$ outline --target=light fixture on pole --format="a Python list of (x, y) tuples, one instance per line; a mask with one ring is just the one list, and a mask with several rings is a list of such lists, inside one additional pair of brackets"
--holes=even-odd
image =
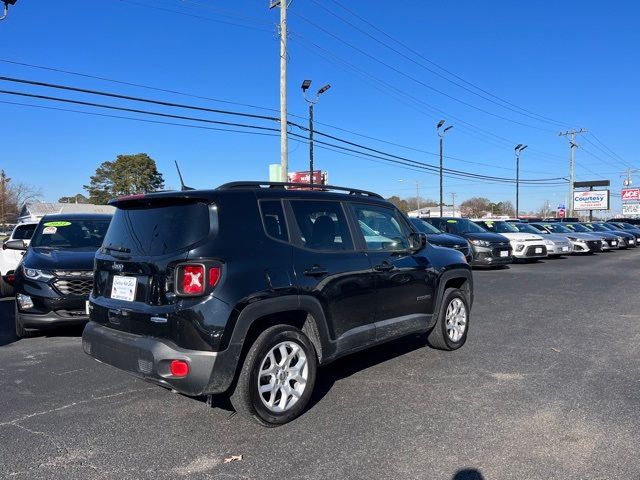
[(304, 80), (301, 87), (305, 101), (308, 103), (309, 107), (309, 173), (310, 177), (309, 182), (312, 186), (314, 182), (313, 178), (314, 170), (313, 132), (314, 134), (313, 117), (314, 106), (318, 101), (320, 96), (332, 87), (328, 83), (318, 90), (314, 99), (309, 99), (307, 96), (307, 91), (311, 85), (311, 80)]
[(519, 170), (520, 156), (521, 152), (529, 146), (523, 144), (519, 144), (515, 147), (516, 163), (516, 198), (515, 213), (515, 217), (518, 218), (519, 214)]
[(439, 202), (440, 210), (440, 217), (444, 216), (443, 215), (443, 207), (444, 203), (443, 196), (443, 145), (444, 137), (447, 131), (454, 127), (452, 125), (448, 126), (443, 129), (441, 128), (445, 125), (445, 120), (440, 120), (437, 125), (437, 131), (440, 141), (440, 155), (439, 172), (440, 194)]
[(17, 0), (1, 0), (4, 4), (4, 9), (3, 13), (0, 17), (0, 21), (5, 19), (8, 15), (9, 7), (9, 5), (15, 5), (15, 4)]

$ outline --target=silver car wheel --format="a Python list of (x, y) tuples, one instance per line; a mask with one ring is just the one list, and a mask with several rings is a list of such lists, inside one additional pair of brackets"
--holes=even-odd
[(291, 409), (297, 402), (302, 395), (306, 387), (309, 373), (306, 354), (300, 345), (292, 341), (284, 341), (272, 348), (262, 361), (258, 377), (258, 391), (262, 402), (266, 408), (275, 413), (282, 413)]
[(467, 311), (464, 302), (459, 298), (453, 298), (447, 307), (445, 319), (446, 323), (446, 331), (448, 336), (451, 341), (456, 343), (461, 340), (465, 332), (467, 325)]

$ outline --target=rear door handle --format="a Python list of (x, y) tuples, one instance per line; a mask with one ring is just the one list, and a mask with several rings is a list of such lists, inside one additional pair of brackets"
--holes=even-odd
[(323, 276), (328, 274), (328, 271), (318, 265), (314, 265), (314, 266), (308, 269), (304, 270), (303, 274), (307, 276), (316, 277)]
[(393, 270), (395, 268), (394, 265), (390, 264), (390, 263), (386, 261), (382, 263), (373, 267), (375, 271), (385, 272)]

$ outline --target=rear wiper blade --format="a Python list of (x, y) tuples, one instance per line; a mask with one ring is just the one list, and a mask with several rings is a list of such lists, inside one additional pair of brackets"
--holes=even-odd
[(109, 245), (103, 247), (103, 250), (108, 251), (114, 251), (122, 253), (131, 253), (131, 249), (123, 246), (121, 245)]

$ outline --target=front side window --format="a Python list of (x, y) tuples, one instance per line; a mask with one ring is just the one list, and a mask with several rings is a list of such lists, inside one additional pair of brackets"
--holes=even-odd
[(29, 224), (27, 225), (19, 225), (15, 227), (12, 238), (15, 240), (30, 240), (38, 224)]
[(264, 228), (267, 235), (273, 238), (287, 242), (289, 240), (282, 203), (278, 200), (268, 200), (260, 203)]
[(346, 219), (340, 203), (331, 201), (308, 201), (292, 200), (291, 205), (300, 233), (300, 240), (305, 247), (316, 250), (324, 250), (337, 251), (353, 249), (353, 244)]
[(353, 210), (358, 222), (368, 250), (405, 250), (409, 248), (408, 237), (411, 232), (406, 224), (401, 220), (397, 211), (391, 208), (366, 205), (353, 205)]

